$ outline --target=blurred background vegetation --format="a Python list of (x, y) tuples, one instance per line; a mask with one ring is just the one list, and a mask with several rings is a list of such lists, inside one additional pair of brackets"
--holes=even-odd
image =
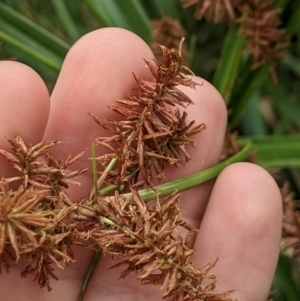
[[(273, 172), (280, 186), (287, 181), (296, 200), (300, 198), (300, 50), (300, 1), (294, 0), (244, 0), (223, 1), (203, 0), (52, 0), (47, 1), (29, 0), (1, 0), (0, 5), (0, 38), (1, 44), (0, 59), (16, 60), (27, 64), (36, 70), (44, 79), (51, 92), (68, 49), (83, 35), (97, 28), (115, 26), (131, 30), (145, 40), (152, 48), (155, 54), (159, 55), (157, 44), (163, 44), (169, 47), (177, 47), (182, 36), (186, 37), (182, 55), (184, 61), (196, 74), (212, 82), (224, 97), (228, 110), (228, 133), (223, 154), (223, 159), (233, 154), (239, 146), (234, 133), (239, 132), (238, 141), (252, 140), (256, 163), (268, 169), (280, 168), (280, 172)], [(299, 211), (294, 210), (299, 202), (294, 202), (290, 193), (286, 204), (294, 204), (285, 210), (286, 214), (294, 217), (284, 219), (284, 231), (283, 244), (285, 248), (280, 256), (273, 284), (272, 300), (285, 301), (300, 301), (300, 222)]]

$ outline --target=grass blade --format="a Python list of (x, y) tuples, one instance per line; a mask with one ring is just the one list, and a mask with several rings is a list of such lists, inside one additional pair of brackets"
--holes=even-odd
[(57, 72), (59, 72), (63, 61), (57, 58), (57, 60), (53, 59), (52, 59), (48, 56), (38, 51), (24, 43), (16, 39), (11, 36), (0, 30), (0, 40), (1, 40), (13, 46), (18, 49), (20, 49), (23, 53), (27, 54), (36, 59), (53, 70)]
[(294, 167), (300, 167), (300, 135), (284, 135), (280, 136), (259, 136), (243, 137), (238, 140), (244, 142), (250, 139), (253, 144), (253, 148), (256, 152), (257, 160), (258, 158), (257, 164), (265, 168)]
[(286, 54), (282, 61), (283, 64), (285, 65), (290, 69), (296, 74), (299, 76), (300, 76), (300, 59), (294, 56), (290, 53)]
[(173, 19), (180, 19), (181, 15), (180, 12), (181, 8), (182, 10), (180, 2), (177, 0), (163, 0), (165, 1), (157, 0), (153, 0), (153, 4), (155, 5), (156, 9), (159, 13), (160, 17), (164, 16), (168, 16), (172, 18)]
[[(22, 32), (24, 36), (26, 36), (33, 40), (38, 44), (42, 45), (45, 48), (54, 53), (59, 57), (64, 58), (66, 54), (70, 47), (68, 44), (40, 26), (35, 23), (14, 10), (5, 4), (0, 1), (0, 20), (5, 21), (5, 26), (1, 25), (1, 30), (7, 34), (11, 34), (14, 38), (18, 39), (18, 32)], [(17, 32), (14, 31), (17, 30)]]
[(293, 278), (292, 274), (293, 274), (290, 260), (285, 256), (284, 255), (280, 255), (277, 266), (275, 277), (273, 283), (275, 291), (274, 297), (274, 301), (278, 301), (282, 300), (289, 301), (299, 301), (300, 291), (299, 287), (298, 286)]
[(138, 0), (129, 0), (125, 1), (113, 0), (108, 1), (104, 0), (84, 0), (85, 3), (90, 10), (104, 27), (118, 27), (127, 29), (134, 32), (142, 38), (148, 43), (150, 42), (151, 34), (151, 26), (150, 21), (143, 7)]
[(236, 126), (246, 107), (252, 98), (262, 85), (264, 84), (268, 77), (269, 69), (266, 64), (253, 72), (249, 73), (249, 76), (245, 78), (244, 83), (240, 87), (244, 89), (239, 89), (239, 93), (234, 93), (235, 96), (233, 98), (239, 97), (231, 107), (232, 111), (230, 112), (229, 125), (232, 127)]
[(237, 76), (239, 68), (243, 50), (245, 37), (238, 34), (239, 29), (240, 27), (235, 24), (232, 24), (229, 29), (227, 33), (225, 41), (223, 46), (220, 60), (212, 82), (218, 90), (223, 97), (227, 105), (228, 105), (230, 98)]
[(78, 40), (80, 36), (80, 34), (75, 23), (72, 18), (66, 6), (64, 1), (58, 0), (51, 0), (53, 6), (60, 20), (67, 32), (70, 38), (74, 41)]

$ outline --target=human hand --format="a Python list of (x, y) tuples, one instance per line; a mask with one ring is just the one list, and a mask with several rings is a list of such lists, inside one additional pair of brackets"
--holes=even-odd
[[(102, 136), (103, 131), (86, 113), (91, 112), (101, 119), (112, 118), (116, 116), (106, 107), (109, 103), (130, 93), (135, 84), (131, 71), (144, 78), (149, 77), (149, 72), (144, 66), (144, 58), (150, 59), (153, 55), (147, 45), (132, 33), (119, 29), (99, 29), (85, 36), (74, 45), (67, 56), (50, 100), (46, 86), (35, 72), (27, 66), (14, 62), (0, 62), (0, 117), (1, 121), (0, 136), (0, 148), (8, 150), (9, 146), (5, 138), (19, 135), (28, 143), (35, 144), (42, 140), (58, 139), (64, 142), (64, 147), (55, 147), (52, 153), (56, 158), (66, 158), (70, 153), (74, 155), (87, 148), (86, 156), (74, 165), (75, 169), (91, 166), (89, 159), (92, 141), (95, 137)], [(215, 183), (210, 182), (183, 193), (181, 199), (182, 219), (200, 230), (195, 240), (193, 260), (195, 266), (200, 268), (217, 257), (221, 258), (212, 272), (218, 276), (217, 290), (235, 289), (234, 295), (241, 301), (264, 301), (268, 293), (278, 257), (281, 228), (281, 197), (276, 184), (269, 174), (258, 166), (247, 163), (239, 163), (227, 167), (219, 176)], [(206, 123), (207, 129), (196, 136), (196, 150), (190, 150), (192, 159), (184, 168), (175, 169), (170, 167), (166, 171), (167, 179), (171, 180), (182, 177), (217, 164), (225, 134), (227, 112), (223, 100), (216, 90), (205, 80), (197, 78), (194, 80), (205, 83), (194, 90), (183, 87), (184, 92), (196, 103), (188, 108), (189, 120)], [(24, 262), (12, 267), (9, 274), (2, 271), (0, 287), (0, 299), (11, 301), (24, 300), (28, 301), (37, 300), (53, 301), (59, 299), (69, 301), (77, 300), (93, 252), (74, 247), (76, 262), (63, 271), (56, 270), (59, 281), (52, 280), (51, 285), (54, 290), (40, 289), (37, 284), (32, 282), (34, 274), (23, 280), (20, 275)], [(162, 291), (151, 285), (142, 285), (131, 275), (122, 280), (118, 280), (120, 269), (106, 270), (113, 264), (109, 255), (101, 258), (89, 284), (84, 300), (161, 300)], [(92, 172), (77, 177), (82, 186), (69, 188), (69, 194), (75, 201), (86, 195), (93, 185)], [(11, 176), (14, 172), (6, 161), (0, 158), (2, 176)]]

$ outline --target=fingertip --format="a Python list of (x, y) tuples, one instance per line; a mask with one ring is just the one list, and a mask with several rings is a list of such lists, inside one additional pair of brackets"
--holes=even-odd
[[(145, 66), (144, 59), (148, 59), (152, 57), (152, 52), (146, 43), (136, 35), (124, 29), (116, 28), (103, 28), (89, 33), (84, 36), (73, 45), (68, 54), (65, 60), (57, 82), (51, 97), (52, 102), (52, 106), (46, 137), (55, 137), (61, 140), (67, 141), (71, 138), (74, 142), (73, 145), (78, 143), (78, 139), (84, 147), (90, 147), (92, 140), (99, 134), (99, 127), (93, 122), (87, 113), (92, 113), (103, 119), (115, 117), (114, 113), (106, 107), (119, 98), (124, 98), (136, 85), (132, 73), (133, 71), (143, 78), (149, 76), (149, 71)], [(67, 121), (70, 126), (62, 128), (57, 125)]]
[[(195, 120), (197, 124), (202, 123), (206, 124), (206, 129), (195, 137), (195, 141), (196, 149), (191, 149), (192, 165), (192, 172), (196, 172), (202, 169), (204, 169), (218, 162), (222, 148), (227, 124), (227, 109), (223, 98), (213, 85), (204, 79), (199, 77), (194, 77), (193, 80), (199, 84), (195, 89), (184, 87), (180, 88), (187, 96), (191, 98), (195, 105), (190, 105), (187, 110), (189, 115), (188, 116), (190, 121)], [(202, 167), (199, 166), (200, 161), (196, 163), (197, 158), (202, 158)], [(189, 167), (187, 168), (190, 173)]]
[[(1, 121), (0, 138), (2, 139), (4, 135), (9, 136), (22, 135), (25, 140), (27, 138), (31, 140), (38, 141), (43, 134), (47, 121), (50, 108), (49, 95), (48, 91), (42, 79), (33, 69), (22, 63), (9, 61), (0, 61), (0, 100), (1, 110), (0, 114)], [(30, 134), (34, 131), (35, 135)]]
[[(85, 35), (78, 40), (72, 47), (68, 53), (65, 60), (52, 96), (55, 106), (59, 101), (68, 102), (72, 102), (76, 99), (85, 98), (85, 106), (87, 102), (91, 104), (95, 101), (94, 97), (97, 97), (97, 103), (107, 104), (119, 97), (124, 97), (124, 94), (129, 93), (134, 86), (132, 72), (138, 73), (141, 77), (150, 75), (148, 69), (144, 68), (145, 64), (144, 60), (153, 57), (152, 52), (147, 44), (139, 37), (135, 34), (127, 30), (119, 28), (101, 28)], [(87, 99), (88, 94), (93, 96), (92, 100)]]
[[(1, 105), (0, 116), (1, 123), (0, 132), (0, 147), (5, 150), (10, 149), (5, 137), (14, 137), (19, 135), (27, 143), (37, 143), (42, 139), (46, 126), (49, 114), (50, 106), (49, 93), (41, 77), (31, 68), (21, 63), (10, 61), (0, 61), (0, 107)], [(0, 158), (2, 162), (2, 171), (4, 175), (9, 165)]]
[(242, 300), (263, 300), (267, 295), (271, 285), (278, 258), (281, 233), (282, 209), (280, 193), (276, 183), (269, 173), (257, 165), (246, 162), (233, 164), (222, 171), (216, 182), (201, 225), (201, 231), (196, 240), (195, 247), (201, 259), (197, 258), (197, 262), (202, 265), (206, 261), (210, 261), (217, 257), (221, 257), (214, 271), (219, 279), (219, 285), (223, 289), (235, 289), (235, 295)]
[[(244, 226), (246, 222), (260, 219), (272, 225), (277, 225), (277, 230), (281, 231), (282, 206), (281, 195), (278, 187), (272, 176), (264, 169), (256, 164), (245, 162), (239, 162), (231, 165), (224, 169), (219, 176), (217, 183), (219, 186), (218, 194), (223, 195), (232, 195), (239, 196), (239, 201), (234, 201), (230, 207), (230, 211), (234, 214), (243, 211), (247, 213), (247, 219), (240, 220)], [(250, 224), (248, 228), (252, 228)]]
[[(221, 152), (224, 140), (226, 128), (227, 128), (227, 108), (222, 96), (214, 86), (209, 82), (202, 78), (196, 77), (195, 81), (200, 84), (197, 86), (192, 99), (195, 99), (196, 105), (198, 100), (198, 111), (203, 113), (200, 113), (203, 121), (207, 127), (207, 131), (204, 131), (209, 148), (208, 147), (209, 152), (207, 153), (208, 157), (215, 155), (212, 161), (211, 159), (210, 165), (215, 163), (219, 161), (219, 157)], [(196, 119), (195, 110), (189, 113), (191, 117)]]

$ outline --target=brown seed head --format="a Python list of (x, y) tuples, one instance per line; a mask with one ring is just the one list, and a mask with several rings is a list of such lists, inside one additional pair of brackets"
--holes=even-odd
[(160, 182), (164, 177), (163, 169), (166, 163), (176, 165), (183, 164), (190, 159), (186, 147), (194, 144), (192, 136), (206, 128), (204, 124), (194, 126), (194, 122), (187, 122), (187, 113), (179, 111), (178, 106), (185, 107), (192, 104), (192, 100), (179, 90), (176, 86), (181, 85), (195, 88), (197, 84), (191, 79), (192, 72), (182, 64), (181, 52), (183, 39), (178, 50), (161, 46), (163, 63), (156, 60), (152, 62), (145, 60), (148, 67), (155, 81), (146, 81), (134, 74), (137, 85), (135, 93), (122, 100), (117, 100), (115, 104), (110, 105), (111, 109), (123, 117), (122, 121), (99, 120), (96, 116), (90, 114), (96, 122), (105, 129), (111, 132), (112, 136), (96, 138), (96, 142), (108, 149), (110, 153), (96, 158), (105, 169), (112, 158), (118, 158), (117, 168), (109, 173), (105, 183), (120, 184), (128, 183), (132, 185), (145, 184), (154, 189), (153, 180), (157, 178)]
[(247, 0), (248, 4), (243, 6), (243, 14), (247, 16), (239, 18), (238, 22), (244, 24), (244, 28), (240, 30), (240, 33), (246, 36), (247, 51), (252, 54), (254, 62), (253, 68), (257, 68), (265, 64), (269, 64), (272, 77), (276, 82), (277, 78), (275, 68), (277, 63), (283, 56), (283, 50), (288, 44), (284, 30), (279, 29), (280, 23), (278, 16), (279, 10), (274, 7), (274, 0), (269, 0), (265, 1)]
[(218, 23), (232, 21), (236, 18), (236, 14), (239, 13), (239, 9), (241, 4), (245, 2), (241, 0), (182, 0), (183, 7), (185, 8), (196, 4), (195, 13), (195, 18), (198, 19), (206, 18), (209, 21), (213, 21), (214, 23)]

